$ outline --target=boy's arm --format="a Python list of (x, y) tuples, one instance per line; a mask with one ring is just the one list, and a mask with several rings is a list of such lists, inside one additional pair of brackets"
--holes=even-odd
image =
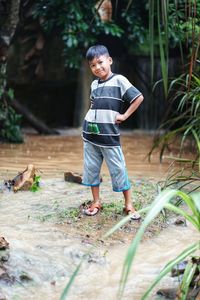
[(124, 114), (117, 114), (116, 119), (116, 123), (118, 124), (124, 121), (131, 115), (135, 112), (143, 100), (144, 99), (143, 95), (141, 95), (135, 99), (131, 104)]

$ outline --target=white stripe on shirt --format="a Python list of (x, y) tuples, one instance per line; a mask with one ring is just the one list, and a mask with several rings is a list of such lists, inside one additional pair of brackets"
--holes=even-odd
[(118, 112), (110, 110), (101, 110), (89, 109), (89, 110), (85, 117), (86, 121), (90, 122), (103, 123), (108, 123), (115, 124), (116, 116), (118, 113)]

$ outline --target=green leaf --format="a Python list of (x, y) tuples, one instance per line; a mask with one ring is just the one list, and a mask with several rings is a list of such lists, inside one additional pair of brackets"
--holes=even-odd
[(81, 260), (81, 261), (76, 268), (74, 272), (70, 278), (69, 282), (68, 283), (63, 291), (61, 295), (60, 300), (64, 300), (66, 299), (69, 292), (70, 288), (74, 281), (76, 276), (77, 276), (78, 273), (82, 264), (83, 260)]
[[(166, 190), (162, 192), (155, 198), (155, 199), (149, 209), (149, 211), (147, 215), (141, 225), (134, 239), (129, 248), (125, 259), (120, 283), (119, 292), (119, 298), (121, 298), (123, 294), (128, 277), (132, 264), (134, 258), (138, 247), (143, 235), (146, 228), (153, 220), (163, 208), (168, 206), (170, 210), (172, 208), (171, 204), (168, 203), (171, 199), (177, 195), (182, 196), (184, 201), (184, 199), (188, 199), (186, 194), (176, 190)], [(199, 241), (198, 243), (188, 248), (183, 254), (184, 255), (189, 253), (198, 247), (199, 247)], [(199, 230), (198, 224), (199, 224), (195, 219), (188, 215), (187, 214), (187, 219), (195, 225), (198, 225), (195, 227)], [(177, 212), (181, 212), (178, 209)], [(198, 211), (197, 214), (197, 219), (198, 217)], [(179, 256), (178, 261), (180, 258)], [(188, 201), (186, 202), (189, 203)], [(169, 269), (168, 267), (167, 270)], [(159, 279), (160, 281), (160, 276)]]
[(14, 93), (13, 89), (9, 88), (8, 92), (7, 93), (9, 97), (11, 100), (14, 99)]
[(35, 192), (39, 191), (40, 189), (40, 184), (41, 176), (36, 175), (34, 178), (34, 181), (30, 189), (30, 191)]
[(184, 273), (181, 284), (180, 289), (180, 294), (181, 300), (186, 300), (190, 285), (194, 277), (194, 275), (197, 269), (197, 264), (190, 261), (187, 265), (185, 270)]
[(195, 253), (195, 251), (199, 250), (200, 245), (199, 242), (193, 244), (188, 247), (182, 252), (174, 259), (167, 263), (167, 264), (159, 274), (148, 289), (147, 290), (142, 297), (141, 300), (145, 300), (148, 299), (150, 292), (152, 292), (153, 288), (157, 285), (164, 276), (171, 271), (173, 267), (182, 261), (190, 255), (194, 253)]

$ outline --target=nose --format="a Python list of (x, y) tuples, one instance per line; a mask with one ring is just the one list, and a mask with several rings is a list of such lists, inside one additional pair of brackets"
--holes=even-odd
[(99, 65), (101, 64), (97, 64), (96, 66), (96, 70), (99, 70), (101, 66)]

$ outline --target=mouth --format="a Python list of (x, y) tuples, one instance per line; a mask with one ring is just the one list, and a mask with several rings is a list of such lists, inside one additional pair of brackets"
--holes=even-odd
[(103, 75), (104, 73), (104, 71), (102, 70), (98, 71), (95, 73), (98, 75)]

